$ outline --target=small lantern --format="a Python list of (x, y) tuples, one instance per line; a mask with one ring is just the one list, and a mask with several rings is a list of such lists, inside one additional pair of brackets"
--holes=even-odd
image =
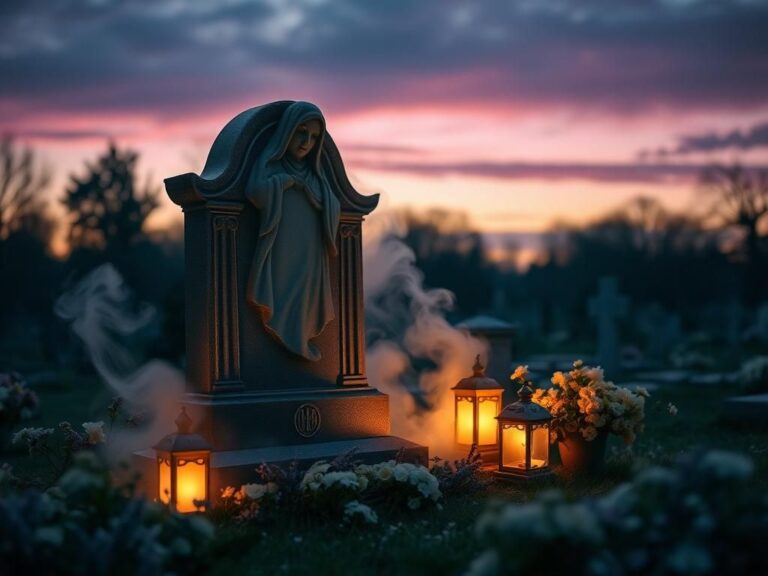
[(458, 445), (468, 447), (475, 443), (483, 460), (492, 462), (498, 449), (496, 417), (501, 407), (503, 389), (497, 381), (485, 375), (485, 371), (478, 354), (473, 369), (473, 376), (463, 379), (452, 389), (455, 394), (455, 440)]
[(154, 447), (157, 455), (158, 469), (158, 496), (160, 501), (169, 504), (179, 512), (185, 513), (198, 511), (199, 507), (195, 505), (195, 501), (208, 503), (210, 460), (211, 447), (200, 434), (191, 433), (192, 419), (187, 415), (185, 407), (181, 407), (181, 412), (175, 421), (178, 431), (165, 437)]
[(533, 393), (529, 382), (525, 382), (518, 392), (519, 400), (506, 406), (498, 416), (499, 456), (499, 466), (494, 476), (501, 478), (529, 480), (547, 477), (552, 474), (549, 464), (549, 425), (552, 417), (547, 410), (531, 401)]

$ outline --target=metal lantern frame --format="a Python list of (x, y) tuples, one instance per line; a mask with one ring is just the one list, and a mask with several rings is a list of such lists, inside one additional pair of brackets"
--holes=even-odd
[[(502, 404), (504, 390), (496, 380), (485, 375), (485, 369), (477, 354), (473, 370), (473, 376), (462, 379), (453, 389), (454, 395), (455, 441), (457, 445), (469, 447), (474, 444), (484, 461), (494, 462), (498, 446), (498, 437), (496, 431), (495, 419)], [(485, 402), (494, 402), (493, 414), (488, 425), (493, 427), (492, 442), (481, 442), (481, 418), (486, 419), (490, 417), (480, 409)], [(462, 420), (467, 417), (467, 413), (461, 410), (463, 401), (471, 404), (471, 423), (472, 429), (470, 442), (466, 442), (462, 437), (466, 435), (461, 429), (467, 424)]]
[[(192, 502), (179, 501), (179, 491), (180, 482), (185, 473), (190, 474), (193, 469), (183, 469), (187, 466), (203, 466), (202, 471), (205, 476), (201, 486), (195, 486), (195, 493), (201, 488), (200, 498), (194, 498), (204, 503), (203, 509), (208, 506), (210, 490), (210, 468), (211, 446), (201, 435), (191, 432), (192, 421), (186, 412), (185, 407), (181, 407), (181, 412), (175, 421), (178, 431), (165, 437), (153, 447), (157, 457), (158, 499), (178, 511), (183, 513), (200, 511)], [(196, 469), (197, 474), (201, 471)]]
[[(509, 480), (521, 480), (525, 481), (552, 477), (552, 472), (549, 460), (549, 436), (552, 417), (545, 408), (531, 401), (533, 391), (529, 382), (525, 382), (518, 392), (518, 400), (506, 406), (497, 417), (498, 425), (498, 467), (494, 474), (497, 478)], [(520, 465), (513, 466), (505, 461), (505, 442), (513, 441), (513, 430), (523, 433), (524, 445), (524, 455)], [(532, 465), (534, 441), (534, 434), (539, 430), (543, 430), (544, 436), (544, 465)]]

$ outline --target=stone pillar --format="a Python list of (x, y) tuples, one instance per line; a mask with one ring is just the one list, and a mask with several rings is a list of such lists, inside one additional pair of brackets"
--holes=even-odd
[(209, 202), (208, 207), (211, 213), (212, 227), (212, 281), (213, 321), (211, 338), (214, 343), (213, 356), (213, 392), (238, 390), (244, 387), (240, 375), (240, 348), (238, 314), (237, 233), (238, 229), (238, 217), (244, 206), (232, 203), (219, 203)]
[(368, 386), (365, 370), (365, 344), (362, 257), (362, 215), (358, 214), (342, 213), (341, 217), (339, 239), (339, 307), (340, 369), (337, 383), (341, 386)]
[(238, 292), (237, 237), (243, 204), (236, 202), (209, 201), (185, 207), (185, 280), (186, 289), (185, 302), (187, 365), (188, 378), (195, 392), (208, 393), (243, 390), (244, 386), (240, 374), (240, 341), (238, 315)]

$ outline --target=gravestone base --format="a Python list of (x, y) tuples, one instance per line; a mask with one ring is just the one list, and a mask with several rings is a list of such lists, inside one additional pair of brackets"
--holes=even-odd
[[(224, 451), (215, 451), (211, 453), (210, 493), (211, 505), (216, 506), (219, 502), (223, 488), (230, 486), (239, 488), (242, 484), (256, 482), (255, 469), (263, 463), (282, 465), (286, 466), (294, 462), (303, 468), (307, 468), (313, 463), (320, 460), (331, 461), (337, 457), (354, 451), (354, 459), (368, 464), (372, 464), (393, 459), (399, 454), (404, 461), (428, 466), (428, 448), (392, 435), (360, 439), (313, 443), (290, 446), (282, 446)], [(156, 497), (158, 482), (157, 462), (154, 450), (148, 449), (134, 453), (133, 462), (135, 468), (141, 475), (139, 491), (149, 497)]]
[[(354, 459), (367, 463), (376, 463), (392, 459), (401, 452), (406, 461), (428, 466), (428, 448), (398, 437), (390, 436), (389, 398), (372, 387), (361, 387), (314, 389), (300, 389), (285, 391), (202, 394), (187, 393), (181, 403), (195, 424), (195, 432), (202, 435), (214, 448), (211, 454), (210, 497), (215, 507), (223, 488), (255, 482), (255, 469), (262, 463), (287, 465), (294, 461), (304, 468), (319, 460), (329, 461), (354, 450)], [(155, 495), (158, 483), (155, 450), (147, 449), (134, 454), (133, 464), (141, 476), (139, 491), (150, 497)]]
[(387, 396), (368, 386), (356, 388), (297, 389), (285, 391), (215, 394), (186, 394), (182, 403), (195, 425), (195, 432), (200, 434), (219, 451), (240, 450), (246, 448), (263, 448), (387, 436), (390, 432), (389, 405)]

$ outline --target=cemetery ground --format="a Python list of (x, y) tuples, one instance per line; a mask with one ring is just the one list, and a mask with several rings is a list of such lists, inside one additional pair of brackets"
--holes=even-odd
[[(646, 404), (646, 427), (630, 452), (624, 449), (620, 440), (611, 437), (607, 465), (594, 478), (557, 478), (550, 482), (524, 486), (492, 482), (480, 493), (443, 499), (442, 508), (380, 516), (376, 526), (358, 527), (314, 519), (310, 522), (290, 519), (267, 525), (240, 525), (211, 516), (217, 528), (212, 550), (214, 574), (274, 574), (287, 573), (344, 574), (385, 574), (464, 573), (480, 549), (475, 529), (477, 519), (491, 501), (525, 502), (552, 488), (559, 488), (571, 499), (599, 496), (632, 476), (640, 469), (673, 463), (680, 453), (701, 448), (716, 448), (744, 453), (754, 460), (756, 470), (750, 489), (763, 494), (768, 490), (768, 424), (731, 425), (720, 420), (721, 400), (738, 393), (733, 387), (679, 384), (658, 387)], [(62, 421), (106, 420), (106, 407), (111, 399), (96, 377), (63, 372), (46, 372), (38, 379), (30, 378), (41, 402), (40, 415), (25, 425), (38, 427), (52, 426)], [(1, 456), (0, 461), (9, 463), (19, 472), (27, 474), (41, 471), (45, 467), (17, 449)], [(670, 414), (670, 404), (677, 408), (677, 415)]]

